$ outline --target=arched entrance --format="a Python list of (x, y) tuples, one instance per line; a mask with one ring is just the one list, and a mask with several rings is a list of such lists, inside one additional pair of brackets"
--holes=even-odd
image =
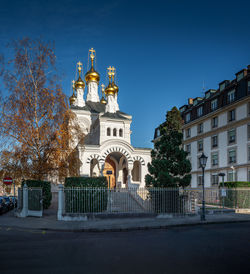
[(111, 189), (116, 187), (116, 166), (114, 161), (108, 156), (106, 159), (104, 167), (103, 174), (107, 179), (108, 183), (108, 187), (111, 188)]
[(128, 166), (126, 157), (121, 153), (117, 152), (112, 152), (106, 157), (104, 166), (103, 175), (107, 178), (108, 184), (110, 188), (122, 188), (127, 187)]

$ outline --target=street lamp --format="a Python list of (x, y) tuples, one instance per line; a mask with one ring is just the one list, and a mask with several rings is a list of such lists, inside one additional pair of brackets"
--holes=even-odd
[(207, 162), (207, 158), (208, 158), (203, 152), (202, 154), (199, 158), (200, 167), (202, 168), (202, 181), (203, 193), (202, 208), (201, 217), (201, 221), (205, 221), (206, 220), (205, 217), (205, 195), (204, 178), (204, 170)]

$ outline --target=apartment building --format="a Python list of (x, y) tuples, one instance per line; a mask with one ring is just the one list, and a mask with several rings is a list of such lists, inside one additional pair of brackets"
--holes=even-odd
[[(199, 165), (199, 158), (203, 152), (208, 158), (205, 170), (205, 178), (204, 176), (205, 187), (217, 187), (221, 179), (218, 175), (220, 172), (225, 173), (225, 181), (250, 181), (250, 64), (247, 68), (236, 73), (235, 79), (221, 82), (218, 89), (210, 89), (206, 91), (204, 97), (199, 97), (192, 99), (188, 99), (188, 104), (181, 107), (180, 110), (184, 120), (183, 131), (184, 140), (183, 141), (184, 148), (189, 154), (189, 158), (192, 165), (192, 176), (191, 187), (199, 187), (202, 183), (202, 170)], [(155, 130), (155, 139), (159, 137), (159, 128)]]

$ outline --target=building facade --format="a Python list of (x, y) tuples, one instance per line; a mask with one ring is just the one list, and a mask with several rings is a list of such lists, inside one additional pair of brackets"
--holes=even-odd
[[(183, 130), (183, 141), (184, 149), (189, 153), (188, 157), (191, 161), (192, 169), (191, 173), (192, 175), (191, 187), (200, 187), (202, 184), (202, 171), (199, 165), (199, 158), (203, 152), (208, 158), (205, 170), (205, 176), (204, 181), (206, 187), (216, 187), (222, 179), (218, 175), (220, 172), (225, 174), (224, 181), (250, 181), (250, 66), (236, 73), (236, 78), (232, 80), (225, 80), (219, 84), (219, 88), (215, 90), (211, 89), (205, 92), (205, 96), (192, 99), (188, 99), (188, 104), (181, 107), (180, 110), (184, 121)], [(155, 138), (159, 135), (156, 129)]]
[[(81, 176), (106, 176), (109, 184), (110, 188), (119, 187), (124, 188), (129, 186), (144, 187), (145, 183), (144, 179), (147, 172), (147, 165), (151, 160), (150, 153), (152, 149), (144, 148), (136, 148), (131, 145), (131, 133), (130, 126), (132, 122), (132, 116), (119, 110), (118, 95), (119, 89), (115, 82), (115, 67), (108, 67), (108, 75), (109, 81), (106, 87), (101, 84), (102, 98), (99, 97), (99, 91), (100, 75), (95, 69), (95, 50), (90, 49), (89, 56), (91, 63), (91, 68), (85, 75), (85, 81), (82, 80), (83, 74), (82, 64), (78, 62), (78, 79), (73, 82), (73, 94), (70, 98), (71, 109), (76, 115), (79, 124), (85, 135), (84, 145), (78, 144), (78, 150), (80, 162), (80, 170), (79, 172)], [(87, 87), (87, 93), (85, 97), (85, 82)]]

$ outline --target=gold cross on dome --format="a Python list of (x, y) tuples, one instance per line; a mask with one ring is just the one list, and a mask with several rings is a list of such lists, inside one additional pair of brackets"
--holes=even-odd
[(112, 67), (112, 74), (114, 77), (115, 73), (115, 67)]
[(82, 63), (80, 61), (76, 64), (78, 65), (78, 70), (81, 71), (82, 69)]
[(91, 52), (90, 57), (92, 59), (94, 59), (95, 55), (94, 56), (95, 50), (92, 48), (88, 51)]
[(73, 89), (75, 85), (75, 81), (73, 80), (72, 80), (72, 85)]
[(108, 75), (110, 75), (111, 77), (113, 69), (110, 65), (107, 69), (108, 69)]
[(102, 91), (104, 91), (105, 85), (103, 84), (100, 86), (102, 87)]

